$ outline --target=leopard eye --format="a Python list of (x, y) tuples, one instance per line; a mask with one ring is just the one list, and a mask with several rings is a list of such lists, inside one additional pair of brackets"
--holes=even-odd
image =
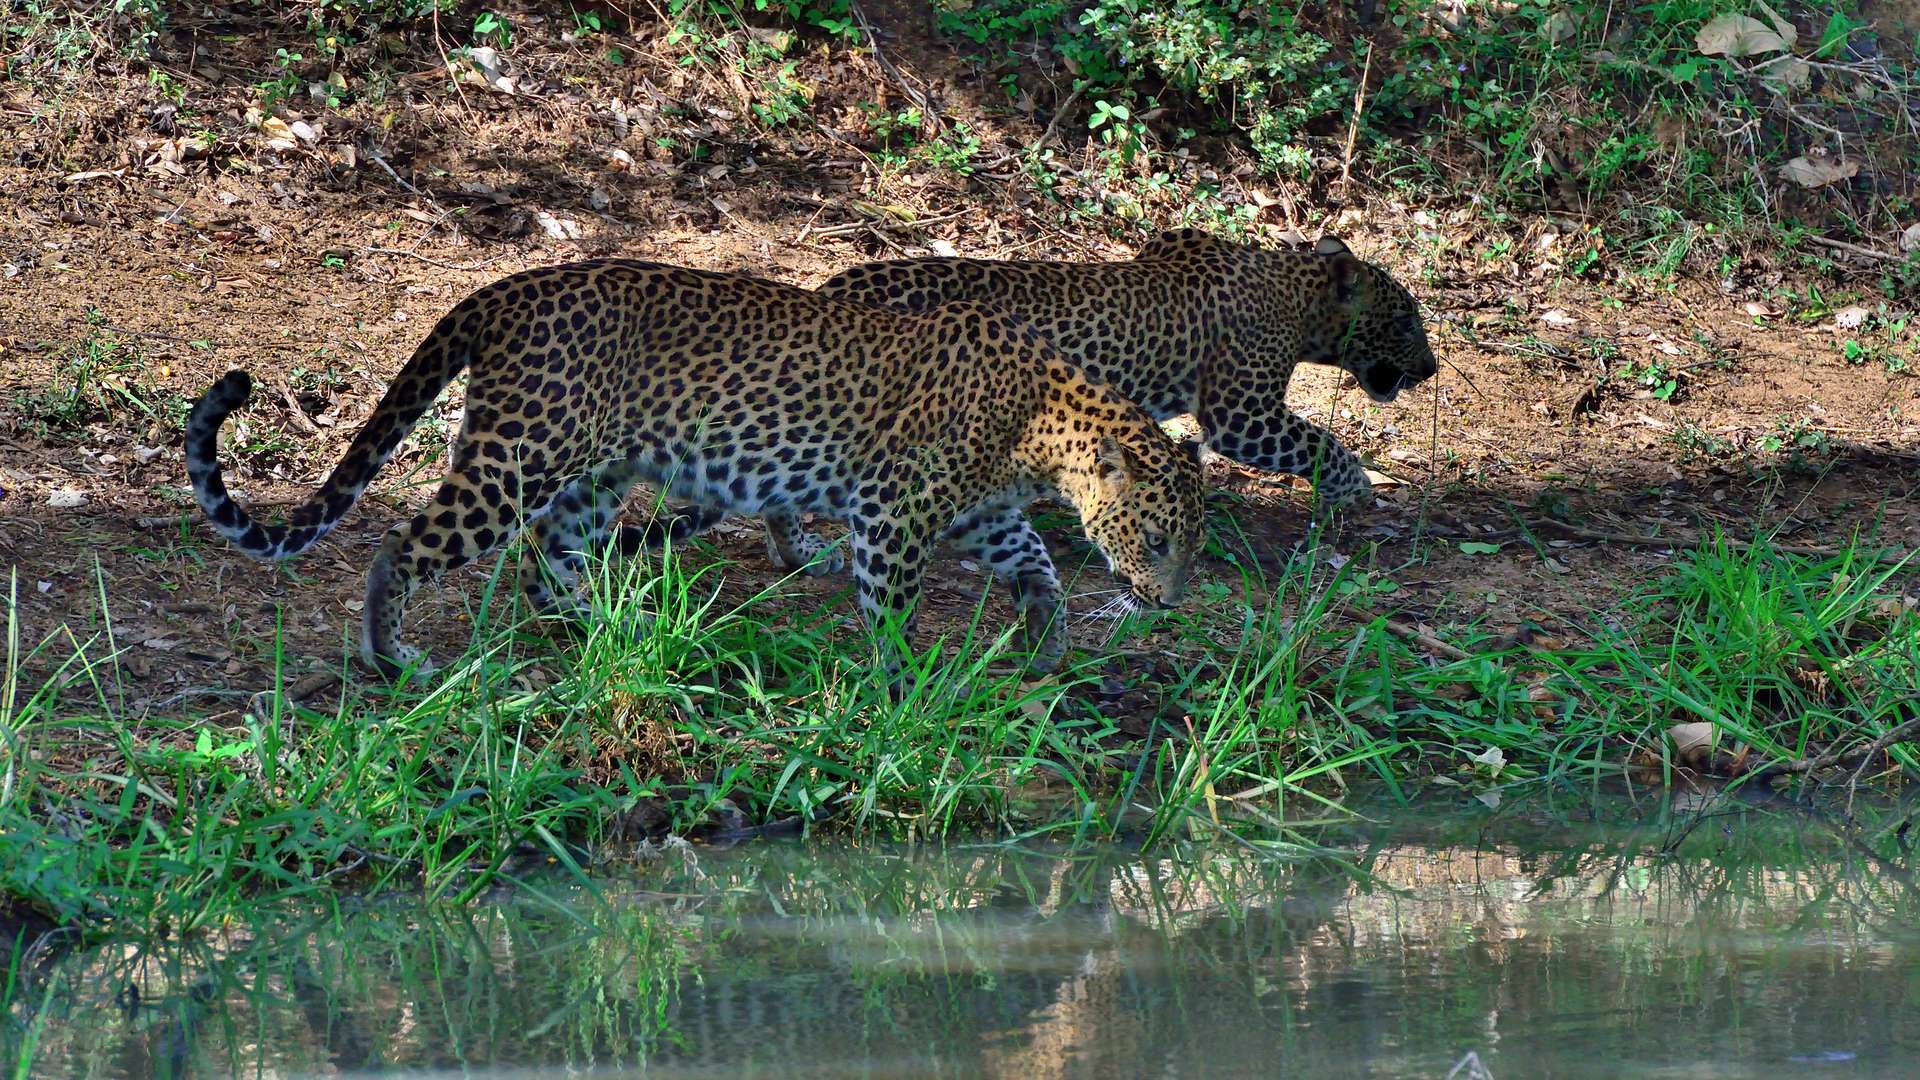
[(1157, 558), (1164, 557), (1167, 553), (1167, 537), (1163, 534), (1151, 531), (1146, 534), (1145, 539), (1146, 546), (1150, 554)]

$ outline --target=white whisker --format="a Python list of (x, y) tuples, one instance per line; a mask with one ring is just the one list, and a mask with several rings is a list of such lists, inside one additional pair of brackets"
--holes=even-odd
[(1079, 616), (1083, 622), (1117, 620), (1123, 619), (1137, 612), (1141, 608), (1138, 600), (1125, 590), (1117, 590), (1118, 595), (1096, 608)]

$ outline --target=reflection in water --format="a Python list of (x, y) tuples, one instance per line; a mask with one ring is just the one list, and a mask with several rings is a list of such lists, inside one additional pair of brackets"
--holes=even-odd
[(1543, 812), (1454, 818), (1426, 813), (1336, 836), (1354, 862), (1285, 862), (1251, 849), (1042, 853), (991, 847), (892, 853), (765, 845), (647, 863), (596, 882), (605, 903), (559, 879), (465, 910), (376, 899), (349, 911), (265, 912), (251, 925), (184, 943), (115, 942), (18, 958), (0, 1049), (46, 1076), (257, 1075), (397, 1068), (463, 1071), (637, 1068), (660, 1074), (875, 1076), (1443, 1076), (1470, 1052), (1497, 1077), (1908, 1075), (1920, 1057), (1920, 902), (1894, 830), (1840, 834), (1816, 818), (1750, 809), (1683, 821), (1609, 802), (1580, 806), (1577, 827)]

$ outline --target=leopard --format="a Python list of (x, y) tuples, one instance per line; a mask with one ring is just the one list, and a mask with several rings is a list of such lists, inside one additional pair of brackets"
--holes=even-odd
[[(1299, 475), (1313, 482), (1317, 509), (1332, 515), (1370, 500), (1373, 485), (1360, 459), (1331, 432), (1289, 410), (1284, 398), (1297, 363), (1333, 365), (1349, 372), (1369, 398), (1383, 404), (1434, 376), (1438, 369), (1416, 298), (1381, 266), (1361, 260), (1337, 236), (1325, 235), (1315, 243), (1263, 249), (1190, 228), (1163, 232), (1140, 248), (1131, 260), (1077, 262), (931, 257), (864, 263), (838, 273), (816, 288), (825, 295), (911, 312), (959, 299), (987, 303), (1019, 314), (1093, 379), (1111, 386), (1158, 421), (1193, 415), (1211, 452), (1258, 471)], [(843, 564), (841, 551), (790, 513), (762, 515), (772, 560), (814, 574), (836, 574)], [(623, 531), (619, 546), (630, 551), (653, 542), (643, 531)]]
[[(859, 610), (868, 627), (911, 649), (921, 578), (940, 540), (987, 568), (1009, 590), (1033, 670), (1053, 671), (1066, 651), (1065, 594), (1046, 545), (1024, 510), (1042, 496), (1072, 505), (1136, 609), (1176, 607), (1206, 530), (1200, 446), (1171, 438), (1139, 407), (1070, 362), (1021, 316), (969, 300), (928, 305), (917, 313), (878, 307), (759, 278), (614, 257), (523, 270), (479, 288), (451, 307), (420, 342), (322, 483), (275, 524), (260, 522), (227, 490), (219, 458), (219, 429), (252, 395), (251, 375), (229, 370), (198, 399), (188, 417), (184, 454), (196, 501), (213, 528), (237, 550), (258, 560), (287, 560), (309, 549), (338, 525), (451, 381), (466, 372), (464, 407), (443, 480), (421, 510), (387, 530), (368, 568), (358, 652), (365, 665), (390, 679), (434, 670), (424, 650), (402, 639), (404, 609), (417, 589), (526, 535), (518, 583), (537, 614), (587, 619), (579, 588), (588, 557), (604, 553), (629, 489), (644, 484), (696, 508), (644, 526), (650, 548), (702, 531), (727, 514), (817, 514), (846, 524)], [(897, 677), (901, 655), (885, 660)]]

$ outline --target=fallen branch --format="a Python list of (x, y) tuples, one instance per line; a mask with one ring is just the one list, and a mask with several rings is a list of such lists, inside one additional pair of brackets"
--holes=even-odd
[(1880, 261), (1901, 262), (1903, 257), (1891, 253), (1821, 236), (1808, 236), (1808, 241), (1826, 248)]
[(456, 271), (474, 271), (484, 269), (496, 264), (503, 260), (506, 256), (499, 256), (476, 263), (463, 264), (446, 262), (403, 249), (379, 247), (367, 247), (362, 249), (365, 253), (372, 254), (396, 256), (410, 258), (428, 265)]
[(921, 112), (923, 129), (928, 128), (936, 135), (944, 132), (945, 126), (928, 96), (912, 87), (905, 76), (882, 52), (876, 32), (859, 5), (849, 4), (849, 10), (865, 37), (875, 61), (903, 93)]
[(1367, 86), (1371, 66), (1372, 42), (1368, 41), (1363, 70), (1356, 92), (1354, 111), (1344, 150), (1338, 188), (1342, 199), (1347, 197), (1350, 178), (1350, 169), (1354, 154), (1358, 130), (1364, 110)]
[[(869, 229), (911, 231), (929, 225), (949, 221), (968, 215), (973, 210), (959, 210), (951, 213), (907, 221), (884, 214), (864, 216), (860, 221), (820, 227), (808, 227), (805, 235), (812, 238), (841, 236), (853, 234)], [(863, 213), (857, 204), (836, 204), (840, 209)]]
[[(1473, 658), (1472, 654), (1438, 638), (1414, 625), (1390, 616), (1376, 616), (1387, 630), (1402, 638), (1416, 643), (1432, 652), (1455, 661), (1465, 661)], [(1360, 610), (1363, 614), (1367, 613), (1364, 608)]]
[(121, 335), (186, 344), (191, 344), (190, 339), (167, 333), (124, 328), (102, 323), (102, 324), (87, 323), (81, 320), (74, 320), (73, 325), (83, 325)]
[[(1527, 529), (1554, 531), (1576, 539), (1629, 546), (1675, 548), (1695, 546), (1704, 541), (1706, 537), (1652, 537), (1629, 533), (1618, 533), (1593, 530), (1550, 519), (1523, 522)], [(1751, 550), (1763, 546), (1784, 553), (1819, 558), (1832, 558), (1847, 554), (1846, 550), (1823, 546), (1740, 539), (1722, 536), (1719, 541), (1739, 550)], [(1885, 564), (1898, 564), (1906, 561), (1912, 556), (1902, 554), (1892, 548), (1871, 552), (1873, 560)]]
[[(1915, 718), (1898, 725), (1857, 751), (1830, 750), (1816, 757), (1771, 763), (1748, 774), (1749, 779), (1763, 782), (1780, 776), (1808, 774), (1829, 768), (1870, 761), (1874, 755), (1905, 739), (1920, 734), (1920, 718)], [(1858, 780), (1857, 771), (1853, 779)]]

